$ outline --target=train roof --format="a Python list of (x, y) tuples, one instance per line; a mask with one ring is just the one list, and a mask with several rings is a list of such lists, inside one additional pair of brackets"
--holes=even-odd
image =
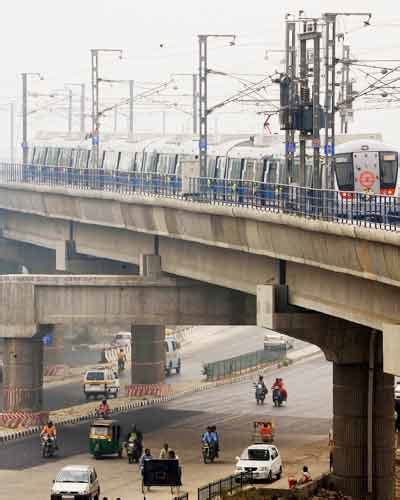
[(381, 152), (400, 151), (400, 147), (385, 143), (381, 141), (376, 140), (362, 139), (350, 141), (337, 146), (335, 151), (336, 155), (339, 154), (353, 153), (369, 151), (374, 152)]

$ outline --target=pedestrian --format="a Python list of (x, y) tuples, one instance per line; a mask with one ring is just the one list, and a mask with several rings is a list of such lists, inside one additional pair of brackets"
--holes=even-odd
[(328, 442), (329, 452), (329, 469), (331, 473), (333, 470), (333, 460), (334, 444), (333, 431), (332, 428), (329, 432)]
[(160, 452), (159, 457), (161, 459), (165, 459), (169, 458), (168, 455), (170, 451), (168, 443), (165, 443), (163, 447)]

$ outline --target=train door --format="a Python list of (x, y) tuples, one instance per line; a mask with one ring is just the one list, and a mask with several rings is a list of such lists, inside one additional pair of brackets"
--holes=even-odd
[(376, 194), (380, 194), (380, 182), (379, 159), (379, 152), (364, 151), (353, 154), (353, 158), (355, 187), (355, 191), (363, 192), (368, 191)]

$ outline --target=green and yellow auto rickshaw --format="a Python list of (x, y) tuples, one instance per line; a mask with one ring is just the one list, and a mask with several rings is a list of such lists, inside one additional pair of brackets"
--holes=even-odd
[(91, 424), (89, 436), (89, 452), (97, 459), (103, 456), (115, 456), (122, 457), (123, 446), (121, 440), (121, 427), (118, 421), (106, 419), (97, 419)]

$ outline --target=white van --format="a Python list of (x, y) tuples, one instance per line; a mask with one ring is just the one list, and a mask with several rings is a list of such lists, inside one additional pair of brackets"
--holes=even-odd
[(87, 400), (92, 396), (96, 398), (101, 395), (105, 398), (112, 396), (117, 398), (120, 387), (119, 378), (112, 368), (99, 366), (88, 370), (85, 375), (84, 378), (83, 390)]
[(166, 375), (170, 375), (173, 369), (178, 375), (181, 371), (181, 362), (180, 345), (176, 338), (172, 336), (165, 337), (165, 367)]
[(113, 345), (117, 347), (125, 347), (132, 344), (131, 343), (132, 336), (131, 332), (120, 332), (115, 335), (112, 344)]

